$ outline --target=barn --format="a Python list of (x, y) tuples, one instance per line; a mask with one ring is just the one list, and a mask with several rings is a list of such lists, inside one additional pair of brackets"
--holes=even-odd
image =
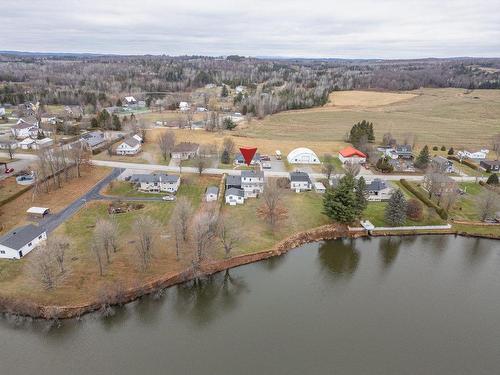
[(293, 150), (288, 154), (287, 159), (290, 164), (320, 164), (320, 161), (317, 155), (311, 150), (307, 148), (301, 148), (297, 148)]

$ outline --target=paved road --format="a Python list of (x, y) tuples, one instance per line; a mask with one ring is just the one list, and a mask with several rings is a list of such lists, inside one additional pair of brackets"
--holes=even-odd
[(69, 205), (57, 214), (50, 215), (40, 221), (40, 225), (44, 226), (48, 232), (51, 232), (57, 228), (62, 223), (67, 220), (89, 201), (103, 199), (99, 192), (103, 188), (118, 176), (123, 170), (115, 167), (111, 173), (97, 183), (92, 189)]

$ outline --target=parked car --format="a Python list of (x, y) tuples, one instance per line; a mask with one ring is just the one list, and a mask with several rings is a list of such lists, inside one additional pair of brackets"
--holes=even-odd
[(175, 201), (176, 197), (172, 195), (167, 195), (161, 198), (165, 201)]
[(6, 168), (5, 171), (6, 174), (14, 172), (14, 168)]
[(260, 161), (269, 161), (271, 160), (270, 157), (271, 156), (265, 155), (261, 155), (260, 159), (262, 160)]
[(267, 162), (263, 163), (262, 164), (262, 168), (265, 169), (271, 169), (271, 164)]

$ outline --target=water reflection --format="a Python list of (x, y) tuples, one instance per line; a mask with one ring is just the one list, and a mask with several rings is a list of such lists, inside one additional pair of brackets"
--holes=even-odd
[(379, 251), (384, 269), (388, 269), (393, 264), (397, 257), (399, 253), (401, 245), (403, 242), (403, 237), (382, 237), (379, 241)]
[(465, 248), (465, 257), (468, 262), (470, 266), (477, 266), (483, 263), (487, 258), (490, 253), (491, 243), (487, 241), (483, 240), (479, 238), (475, 238), (470, 240), (470, 247), (466, 245)]
[(286, 258), (284, 255), (280, 255), (282, 256), (274, 256), (264, 261), (257, 263), (262, 267), (270, 271), (276, 270), (279, 266), (283, 264)]
[(230, 270), (223, 272), (201, 279), (196, 279), (190, 282), (177, 286), (176, 291), (176, 297), (174, 303), (174, 309), (180, 317), (187, 318), (199, 326), (203, 326), (208, 324), (223, 313), (231, 310), (237, 306), (239, 298), (243, 292), (248, 291), (247, 282), (240, 276), (232, 276)]
[(360, 258), (360, 254), (356, 248), (356, 240), (352, 239), (340, 239), (332, 241), (320, 243), (318, 250), (319, 260), (321, 268), (331, 279), (335, 280), (352, 277), (358, 266)]

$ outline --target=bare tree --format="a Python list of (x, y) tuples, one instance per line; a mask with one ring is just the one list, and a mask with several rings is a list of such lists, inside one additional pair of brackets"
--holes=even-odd
[(197, 169), (200, 176), (207, 167), (208, 167), (209, 163), (209, 159), (206, 157), (202, 155), (197, 155), (194, 160), (194, 164)]
[(90, 150), (85, 142), (81, 141), (77, 141), (69, 147), (68, 157), (71, 162), (75, 166), (78, 178), (82, 177), (81, 176), (81, 166), (90, 162), (90, 154), (91, 154)]
[(167, 159), (174, 147), (175, 143), (175, 134), (170, 130), (164, 133), (160, 134), (157, 139), (157, 142), (160, 149), (161, 154), (164, 160), (168, 160)]
[(117, 223), (113, 220), (101, 218), (97, 220), (96, 225), (94, 231), (94, 237), (97, 243), (101, 247), (106, 257), (106, 261), (108, 265), (111, 262), (110, 257), (110, 252), (116, 252), (118, 247), (118, 228)]
[(359, 174), (361, 167), (358, 163), (348, 162), (347, 161), (344, 165), (344, 168), (346, 172), (346, 174), (349, 174), (353, 176), (354, 177)]
[(485, 190), (477, 196), (476, 203), (477, 210), (481, 221), (484, 221), (495, 216), (495, 213), (499, 210), (500, 202), (498, 195), (496, 192), (489, 190)]
[(390, 132), (386, 133), (384, 133), (382, 143), (383, 146), (395, 146), (396, 144), (396, 140), (395, 140)]
[(181, 235), (183, 242), (187, 241), (188, 238), (189, 222), (193, 213), (193, 207), (190, 201), (185, 197), (180, 197), (177, 201), (173, 212), (171, 220), (178, 230)]
[(496, 157), (497, 161), (500, 157), (500, 133), (498, 133), (494, 135), (492, 139), (492, 151), (494, 151), (496, 155)]
[(69, 239), (63, 236), (54, 235), (47, 240), (47, 248), (51, 251), (58, 266), (59, 270), (61, 274), (65, 273), (65, 259), (66, 253), (70, 247)]
[(223, 151), (226, 151), (230, 156), (235, 152), (235, 148), (236, 146), (233, 140), (229, 137), (225, 137), (223, 141), (223, 145), (222, 147)]
[(133, 228), (137, 236), (136, 250), (139, 256), (140, 264), (142, 270), (145, 271), (150, 267), (152, 261), (153, 255), (154, 245), (156, 238), (158, 226), (157, 222), (149, 216), (140, 216), (135, 220)]
[(229, 258), (231, 251), (234, 247), (240, 240), (239, 234), (236, 228), (230, 224), (229, 219), (223, 216), (220, 216), (217, 231), (217, 235), (224, 249), (225, 257)]
[(29, 267), (31, 275), (41, 284), (44, 289), (50, 290), (54, 288), (56, 284), (57, 272), (57, 267), (54, 255), (47, 245), (48, 244), (43, 244), (37, 248), (31, 258), (31, 262)]
[(196, 261), (198, 266), (206, 256), (207, 249), (209, 249), (213, 242), (213, 241), (217, 234), (217, 226), (218, 222), (217, 217), (217, 210), (212, 210), (206, 209), (201, 211), (197, 214), (193, 220), (193, 236), (196, 247)]
[(447, 211), (448, 211), (452, 208), (456, 201), (459, 195), (458, 188), (457, 189), (453, 189), (453, 191), (449, 191), (442, 193), (441, 200), (441, 206)]
[(272, 229), (275, 229), (278, 224), (282, 221), (286, 219), (288, 215), (288, 210), (283, 206), (281, 197), (281, 193), (279, 188), (275, 180), (269, 180), (266, 185), (264, 191), (261, 196), (263, 203), (257, 210), (257, 214), (265, 220), (266, 220)]
[(329, 181), (333, 173), (334, 175), (335, 173), (335, 166), (333, 156), (330, 154), (324, 154), (323, 160), (322, 171), (326, 176)]
[(10, 141), (8, 141), (7, 150), (10, 159), (11, 161), (14, 157), (16, 151), (13, 145)]
[(100, 243), (94, 238), (91, 242), (90, 245), (90, 251), (94, 254), (99, 270), (99, 275), (103, 277), (104, 271), (103, 262), (102, 247)]
[(416, 134), (411, 132), (408, 132), (403, 134), (403, 144), (412, 146), (412, 149), (414, 149), (416, 144), (417, 138)]

